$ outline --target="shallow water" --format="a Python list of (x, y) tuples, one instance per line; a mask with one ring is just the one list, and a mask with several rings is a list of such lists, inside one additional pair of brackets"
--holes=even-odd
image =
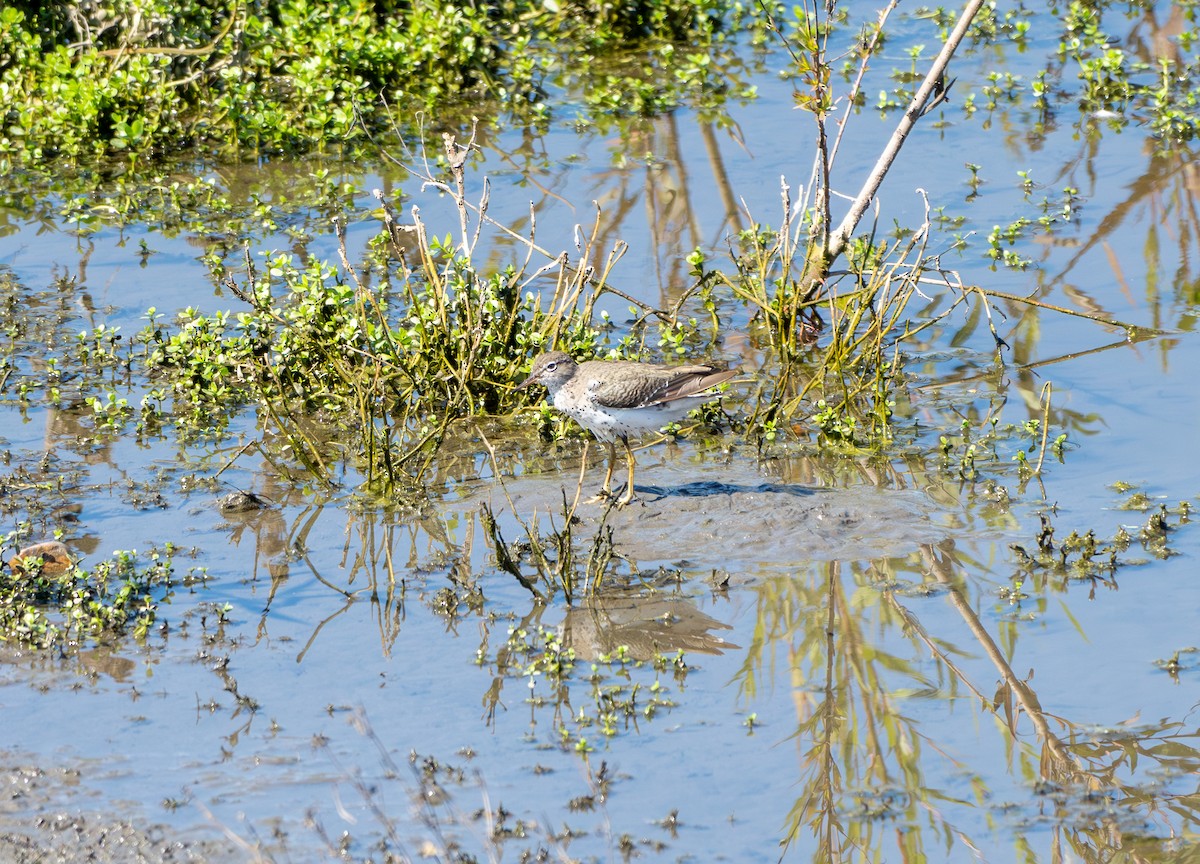
[[(377, 509), (292, 484), (255, 456), (240, 457), (221, 479), (276, 503), (261, 513), (222, 515), (216, 492), (191, 482), (219, 471), (258, 430), (250, 417), (221, 445), (89, 440), (88, 412), (0, 407), (0, 447), (12, 454), (6, 470), (48, 459), (56, 472), (80, 472), (67, 542), (94, 561), (113, 551), (174, 542), (176, 572), (204, 567), (207, 579), (176, 591), (151, 638), (64, 657), (8, 648), (0, 652), (5, 762), (72, 778), (27, 796), (14, 767), (0, 831), (38, 835), (37, 817), (57, 811), (166, 827), (173, 837), (219, 844), (206, 860), (315, 860), (343, 842), (356, 859), (427, 851), (548, 848), (552, 857), (754, 861), (856, 859), (1108, 860), (1120, 850), (1154, 858), (1197, 841), (1196, 532), (1173, 515), (1167, 558), (1133, 545), (1109, 579), (1043, 572), (1012, 591), (1022, 548), (1035, 549), (1040, 513), (1050, 514), (1059, 543), (1073, 530), (1108, 539), (1123, 525), (1135, 536), (1150, 514), (1123, 508), (1122, 480), (1171, 507), (1200, 493), (1194, 243), (1186, 202), (1195, 185), (1190, 158), (1152, 159), (1138, 129), (1079, 137), (1070, 118), (1032, 147), (1018, 117), (998, 113), (990, 130), (947, 109), (948, 128), (920, 125), (885, 185), (881, 224), (920, 216), (918, 187), (983, 234), (1021, 212), (1020, 169), (1054, 195), (1070, 182), (1084, 201), (1076, 222), (1016, 246), (1037, 268), (991, 272), (975, 250), (945, 261), (970, 282), (1166, 332), (1144, 341), (1126, 340), (1124, 329), (1009, 303), (995, 323), (1011, 350), (997, 371), (987, 330), (956, 311), (914, 371), (916, 422), (930, 422), (945, 403), (974, 413), (1002, 403), (1004, 424), (1043, 416), (1038, 394), (1052, 381), (1052, 433), (1068, 431), (1068, 449), (1039, 482), (1001, 473), (1002, 490), (918, 467), (915, 459), (816, 458), (779, 447), (760, 456), (737, 442), (661, 444), (638, 453), (638, 505), (610, 514), (585, 504), (574, 534), (586, 540), (607, 524), (626, 563), (620, 583), (569, 610), (560, 598), (547, 606), (494, 563), (477, 514), (486, 501), (511, 542), (533, 516), (562, 527), (562, 497), (576, 494), (579, 451), (566, 447), (496, 476), (486, 456), (432, 484), (429, 506), (413, 512)], [(718, 249), (750, 217), (777, 224), (779, 175), (806, 182), (808, 129), (785, 84), (764, 75), (761, 101), (732, 111), (747, 147), (685, 112), (650, 123), (637, 141), (615, 141), (562, 125), (546, 136), (538, 241), (548, 249), (571, 248), (573, 224), (589, 222), (601, 201), (606, 242), (629, 242), (614, 284), (649, 304), (666, 304), (690, 283), (682, 257), (697, 245)], [(20, 229), (0, 237), (0, 265), (80, 330), (103, 323), (135, 331), (147, 307), (225, 309), (237, 302), (211, 284), (191, 239), (134, 227), (77, 237), (67, 222), (43, 226), (9, 206)], [(494, 218), (519, 225), (532, 192), (502, 154), (520, 148), (516, 132), (487, 144)], [(856, 116), (840, 181), (852, 191), (894, 121)], [(755, 373), (754, 356), (736, 325), (727, 336), (728, 359)], [(356, 250), (375, 232), (365, 194), (348, 233)], [(579, 658), (573, 674), (559, 680), (547, 665), (565, 643)], [(448, 203), (418, 198), (425, 220), (453, 229)], [(960, 62), (958, 93), (971, 92), (983, 66)], [(333, 235), (317, 234), (300, 246), (333, 260)], [(966, 160), (988, 181), (969, 201)], [(367, 171), (354, 177), (361, 189), (397, 180)], [(291, 248), (291, 239), (268, 234), (262, 248)], [(594, 455), (583, 498), (601, 472)], [(613, 156), (654, 152), (652, 164)], [(154, 251), (142, 267), (139, 239)], [(1160, 666), (1179, 651), (1178, 671)]]

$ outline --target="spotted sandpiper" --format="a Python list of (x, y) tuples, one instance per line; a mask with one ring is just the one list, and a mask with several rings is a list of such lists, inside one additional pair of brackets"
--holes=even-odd
[(530, 374), (516, 389), (539, 383), (546, 386), (555, 408), (571, 417), (609, 447), (609, 461), (600, 497), (612, 498), (611, 484), (616, 458), (615, 443), (619, 438), (626, 448), (628, 461), (628, 483), (624, 494), (617, 504), (625, 505), (633, 501), (635, 460), (628, 438), (639, 437), (685, 417), (689, 411), (718, 396), (712, 389), (736, 376), (736, 371), (721, 370), (709, 365), (668, 366), (630, 361), (588, 361), (577, 363), (563, 351), (551, 351), (542, 354), (535, 360)]

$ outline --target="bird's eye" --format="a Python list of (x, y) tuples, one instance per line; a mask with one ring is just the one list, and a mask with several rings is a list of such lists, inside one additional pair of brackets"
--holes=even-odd
[(551, 372), (555, 371), (558, 365), (556, 361), (549, 363), (546, 367), (546, 371)]

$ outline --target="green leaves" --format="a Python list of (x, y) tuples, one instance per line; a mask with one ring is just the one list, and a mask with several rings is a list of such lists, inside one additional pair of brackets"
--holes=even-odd
[[(453, 124), (453, 116), (484, 116), (480, 96), (485, 96), (492, 112), (511, 111), (518, 123), (544, 122), (546, 80), (568, 91), (580, 76), (591, 108), (601, 114), (656, 114), (697, 98), (714, 105), (740, 89), (732, 45), (716, 45), (726, 4), (712, 0), (627, 0), (619, 3), (577, 2), (563, 8), (535, 0), (509, 0), (495, 5), (449, 4), (436, 0), (389, 4), (357, 0), (336, 4), (303, 0), (268, 0), (247, 6), (216, 0), (146, 0), (135, 17), (121, 0), (100, 0), (67, 14), (68, 4), (50, 5), (35, 18), (7, 5), (0, 20), (0, 100), (15, 109), (0, 136), (0, 158), (9, 153), (26, 163), (53, 157), (82, 158), (121, 156), (134, 161), (192, 146), (204, 146), (224, 157), (355, 147), (412, 121), (419, 112), (437, 112), (440, 123)], [(646, 67), (661, 70), (647, 81)]]
[(141, 556), (135, 551), (119, 551), (87, 570), (74, 566), (54, 575), (38, 569), (9, 573), (0, 570), (0, 641), (20, 645), (46, 647), (127, 632), (139, 639), (146, 635), (155, 618), (157, 605), (169, 596), (168, 590), (172, 583), (172, 563), (169, 549)]

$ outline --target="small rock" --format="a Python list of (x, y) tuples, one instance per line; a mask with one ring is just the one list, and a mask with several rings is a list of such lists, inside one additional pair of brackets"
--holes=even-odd
[(219, 501), (219, 508), (223, 514), (235, 514), (251, 512), (267, 508), (270, 502), (255, 493), (242, 490), (238, 490), (228, 494)]
[(31, 568), (31, 559), (41, 559), (41, 573), (50, 576), (60, 575), (68, 571), (73, 563), (68, 550), (64, 544), (58, 541), (46, 541), (29, 546), (21, 550), (9, 561), (9, 565), (14, 573), (24, 573)]

